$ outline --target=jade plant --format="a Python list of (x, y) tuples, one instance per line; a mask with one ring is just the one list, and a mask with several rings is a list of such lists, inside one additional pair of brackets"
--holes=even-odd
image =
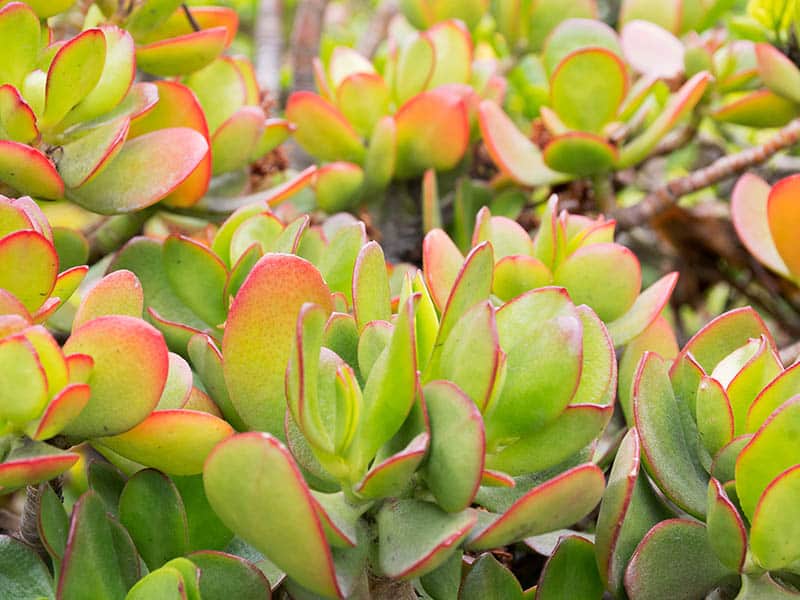
[(794, 534), (797, 463), (797, 365), (784, 369), (770, 332), (755, 311), (745, 307), (722, 315), (701, 329), (671, 361), (647, 352), (639, 363), (632, 387), (632, 404), (622, 405), (632, 427), (618, 452), (600, 512), (597, 528), (597, 561), (603, 578), (615, 596), (632, 598), (677, 597), (687, 598), (704, 597), (715, 590), (742, 599), (794, 597), (798, 551)]
[[(601, 320), (587, 306), (575, 306), (563, 288), (547, 287), (532, 290), (496, 308), (490, 301), (494, 264), (491, 242), (482, 243), (460, 264), (447, 263), (442, 255), (422, 273), (407, 273), (395, 303), (381, 247), (371, 242), (360, 247), (352, 275), (352, 311), (337, 312), (331, 290), (316, 267), (296, 255), (267, 253), (256, 263), (231, 304), (219, 350), (208, 337), (196, 362), (224, 391), (248, 431), (219, 443), (206, 461), (203, 476), (208, 501), (225, 524), (287, 574), (289, 589), (306, 590), (327, 597), (347, 597), (362, 585), (376, 592), (388, 581), (413, 581), (435, 597), (441, 579), (460, 578), (461, 551), (488, 549), (575, 523), (595, 506), (605, 486), (601, 470), (591, 462), (591, 448), (611, 416), (617, 376), (612, 343)], [(445, 304), (435, 304), (426, 281), (447, 295)]]
[(756, 175), (748, 173), (739, 179), (732, 193), (731, 200), (731, 211), (732, 221), (739, 237), (752, 255), (765, 266), (776, 273), (789, 279), (795, 280), (800, 272), (794, 236), (798, 214), (796, 203), (797, 186), (800, 181), (796, 175), (782, 179), (772, 186)]
[(419, 178), (427, 168), (446, 173), (457, 168), (468, 150), (477, 102), (483, 97), (501, 98), (504, 81), (494, 73), (495, 68), (474, 69), (472, 39), (462, 23), (450, 19), (437, 24), (425, 31), (393, 39), (382, 71), (352, 48), (336, 47), (326, 66), (318, 59), (314, 65), (318, 93), (300, 91), (291, 95), (286, 106), (286, 118), (296, 126), (294, 137), (298, 144), (315, 158), (326, 163), (320, 167), (315, 186), (318, 205), (329, 213), (347, 209), (384, 191), (392, 181)]
[[(641, 333), (657, 319), (664, 308), (676, 283), (677, 273), (667, 274), (641, 293), (641, 266), (635, 255), (628, 248), (613, 242), (615, 222), (601, 217), (596, 220), (558, 210), (558, 199), (554, 195), (548, 203), (538, 230), (533, 238), (515, 221), (503, 216), (495, 216), (484, 206), (477, 215), (472, 241), (474, 247), (488, 240), (493, 245), (495, 262), (491, 293), (501, 301), (506, 302), (530, 290), (553, 285), (565, 288), (574, 302), (588, 305), (606, 324), (615, 346), (625, 345)], [(448, 285), (464, 258), (452, 240), (442, 230), (435, 230), (427, 235), (422, 249), (426, 275), (441, 271), (447, 278), (431, 277), (428, 282), (434, 302), (441, 310), (447, 301)]]

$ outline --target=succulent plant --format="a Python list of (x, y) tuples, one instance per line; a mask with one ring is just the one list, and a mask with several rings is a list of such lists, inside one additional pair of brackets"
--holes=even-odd
[[(658, 318), (668, 300), (677, 279), (677, 273), (667, 274), (641, 293), (641, 267), (635, 255), (625, 247), (613, 242), (615, 222), (601, 217), (596, 220), (562, 211), (559, 215), (557, 197), (553, 196), (549, 201), (540, 226), (533, 239), (520, 225), (507, 217), (495, 216), (484, 206), (477, 215), (472, 240), (473, 247), (489, 240), (494, 248), (495, 265), (491, 293), (501, 301), (507, 302), (532, 289), (553, 285), (565, 288), (574, 302), (587, 305), (606, 323), (615, 346), (623, 346), (640, 334)], [(434, 230), (424, 239), (423, 258), (426, 274), (440, 270), (445, 277), (428, 279), (433, 301), (441, 311), (446, 301), (449, 283), (464, 259), (457, 247), (442, 230)]]
[(719, 316), (699, 331), (670, 362), (653, 353), (646, 353), (639, 364), (632, 388), (632, 405), (622, 405), (632, 426), (617, 454), (597, 524), (597, 556), (601, 574), (617, 597), (650, 598), (666, 595), (684, 598), (704, 597), (718, 587), (739, 592), (738, 598), (794, 597), (794, 568), (799, 552), (793, 540), (796, 457), (797, 365), (784, 369), (769, 331), (755, 311), (746, 307)]
[[(690, 113), (702, 97), (711, 77), (707, 71), (698, 72), (664, 102), (656, 99), (666, 91), (654, 76), (641, 77), (632, 86), (625, 57), (632, 53), (625, 46), (643, 41), (636, 36), (619, 37), (611, 28), (599, 21), (584, 19), (569, 19), (560, 23), (548, 37), (540, 58), (529, 57), (512, 76), (511, 80), (518, 88), (540, 90), (532, 95), (533, 101), (542, 105), (523, 108), (523, 113), (535, 114), (537, 110), (546, 131), (546, 142), (543, 148), (520, 132), (499, 106), (489, 101), (482, 102), (478, 110), (481, 132), (487, 150), (502, 173), (517, 183), (528, 187), (555, 184), (580, 176), (599, 175), (633, 166), (645, 159), (677, 122)], [(640, 59), (642, 65), (648, 66), (645, 57)]]
[(328, 163), (320, 167), (315, 186), (318, 205), (329, 213), (352, 207), (364, 198), (383, 191), (393, 179), (419, 178), (427, 168), (449, 172), (460, 164), (469, 146), (475, 106), (481, 96), (502, 97), (503, 81), (490, 69), (473, 69), (473, 49), (470, 34), (459, 21), (448, 20), (437, 24), (425, 31), (394, 40), (382, 72), (354, 50), (346, 47), (335, 48), (326, 67), (317, 60), (315, 74), (319, 94), (302, 91), (291, 95), (286, 106), (286, 118), (296, 126), (294, 137), (300, 146), (317, 159)]
[(732, 193), (731, 200), (731, 213), (733, 224), (740, 239), (753, 256), (772, 271), (789, 279), (796, 280), (800, 271), (800, 266), (797, 262), (794, 235), (798, 212), (795, 206), (796, 190), (800, 180), (797, 176), (791, 176), (778, 181), (773, 187), (755, 174), (748, 173), (739, 179)]
[[(210, 503), (225, 524), (287, 573), (294, 583), (325, 597), (347, 597), (368, 572), (395, 580), (413, 580), (443, 569), (460, 571), (460, 548), (487, 549), (576, 522), (594, 506), (603, 490), (602, 473), (585, 454), (611, 417), (616, 377), (613, 347), (601, 320), (586, 306), (576, 307), (562, 288), (548, 287), (532, 290), (497, 308), (490, 303), (494, 261), (491, 243), (482, 243), (460, 264), (427, 263), (425, 273), (407, 273), (393, 314), (388, 275), (381, 248), (372, 241), (360, 247), (352, 275), (352, 314), (337, 311), (328, 286), (314, 265), (294, 255), (265, 254), (253, 268), (231, 304), (216, 365), (232, 403), (248, 430), (219, 444), (206, 462), (203, 478)], [(436, 304), (429, 290), (446, 293), (446, 304)]]

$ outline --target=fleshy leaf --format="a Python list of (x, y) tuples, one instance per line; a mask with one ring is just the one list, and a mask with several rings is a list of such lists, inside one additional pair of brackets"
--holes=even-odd
[(75, 453), (62, 451), (50, 445), (24, 438), (15, 445), (0, 464), (0, 488), (14, 489), (27, 484), (34, 484), (52, 479), (67, 471), (78, 460), (79, 455)]
[(324, 161), (343, 160), (360, 164), (364, 158), (365, 150), (356, 132), (339, 111), (326, 100), (310, 92), (295, 92), (289, 99), (286, 108), (286, 117), (297, 126), (294, 136), (298, 144), (315, 157)]
[(133, 428), (116, 436), (99, 438), (94, 442), (108, 448), (124, 457), (144, 465), (154, 467), (169, 474), (182, 475), (191, 475), (200, 473), (205, 459), (217, 443), (233, 434), (233, 430), (228, 423), (208, 413), (192, 410), (160, 410), (153, 413)]
[(62, 563), (58, 580), (58, 598), (65, 600), (77, 600), (88, 597), (105, 598), (124, 598), (129, 587), (120, 568), (115, 547), (114, 536), (103, 502), (95, 492), (89, 490), (79, 498), (73, 509), (66, 549)]
[(792, 233), (800, 223), (800, 217), (796, 209), (794, 200), (797, 196), (797, 188), (800, 183), (800, 176), (793, 175), (785, 178), (776, 183), (769, 193), (767, 204), (767, 217), (772, 238), (778, 253), (792, 275), (796, 276), (800, 275), (800, 255)]
[[(434, 90), (416, 95), (398, 109), (395, 115), (396, 126), (397, 154), (395, 171), (398, 178), (410, 178), (418, 175), (428, 168), (444, 171), (454, 168), (462, 158), (468, 146), (470, 131), (466, 105), (459, 96), (444, 90)], [(448, 140), (447, 144), (440, 143), (441, 140)]]
[(342, 597), (333, 566), (333, 558), (315, 508), (315, 502), (288, 450), (273, 436), (263, 433), (248, 433), (235, 436), (218, 445), (206, 462), (204, 470), (204, 482), (209, 502), (225, 524), (244, 540), (253, 545), (288, 575), (303, 582), (304, 587), (318, 594), (330, 597)]
[(210, 64), (224, 50), (228, 37), (228, 30), (224, 27), (212, 27), (140, 46), (136, 50), (136, 66), (145, 72), (164, 77), (190, 74)]
[(552, 139), (544, 149), (543, 157), (546, 165), (553, 170), (579, 176), (583, 176), (606, 172), (612, 168), (618, 157), (617, 149), (599, 136), (589, 133), (577, 131), (562, 134)]
[(496, 103), (486, 100), (479, 105), (479, 122), (482, 136), (491, 157), (500, 170), (509, 175), (518, 183), (531, 187), (550, 184), (568, 180), (569, 176), (552, 170), (545, 165), (541, 152), (537, 146), (518, 130), (511, 120)]
[(688, 411), (687, 407), (677, 401), (673, 392), (668, 372), (668, 363), (655, 354), (647, 352), (641, 360), (635, 379), (633, 392), (634, 406), (634, 417), (641, 440), (643, 458), (650, 474), (669, 499), (691, 514), (698, 516), (705, 516), (708, 475), (700, 465), (695, 449), (686, 441), (692, 439), (691, 434), (687, 437), (684, 429), (687, 419), (682, 418), (681, 411)]
[(487, 514), (488, 518), (483, 519), (472, 533), (467, 545), (472, 550), (489, 549), (560, 528), (570, 526), (588, 514), (597, 504), (602, 496), (605, 484), (603, 473), (595, 464), (584, 464), (573, 468), (535, 487), (521, 497), (503, 515)]
[(752, 519), (750, 544), (753, 553), (759, 565), (768, 570), (772, 571), (790, 567), (800, 556), (800, 546), (796, 532), (797, 522), (796, 498), (800, 492), (800, 466), (793, 466), (782, 473), (768, 485), (759, 501)]
[[(126, 316), (105, 316), (90, 321), (75, 331), (64, 346), (65, 354), (87, 354), (94, 360), (90, 383), (92, 390), (90, 401), (78, 417), (70, 423), (64, 431), (67, 435), (83, 438), (120, 433), (129, 429), (144, 419), (157, 404), (162, 392), (168, 371), (167, 349), (161, 334), (142, 320)], [(129, 357), (137, 357), (135, 362), (129, 361)]]
[(52, 577), (44, 563), (34, 550), (22, 542), (8, 535), (0, 535), (0, 570), (3, 574), (0, 584), (0, 595), (17, 600), (39, 600), (43, 599), (52, 600), (55, 596)]
[(760, 498), (769, 485), (784, 471), (800, 462), (800, 448), (796, 443), (797, 436), (800, 435), (800, 397), (793, 397), (776, 410), (741, 451), (736, 462), (735, 470), (736, 490), (742, 510), (746, 516), (752, 520)]
[(59, 49), (48, 69), (45, 99), (45, 107), (40, 123), (42, 128), (53, 128), (67, 115), (69, 111), (89, 94), (99, 81), (102, 74), (106, 56), (106, 41), (102, 31), (96, 28), (86, 30), (70, 40)]
[(142, 287), (138, 279), (132, 272), (125, 270), (119, 270), (108, 274), (96, 283), (84, 296), (73, 320), (73, 329), (77, 330), (81, 325), (98, 317), (110, 315), (127, 315), (133, 317), (141, 317), (143, 308), (144, 299)]
[(683, 519), (672, 519), (661, 522), (651, 529), (637, 548), (627, 568), (625, 576), (625, 589), (630, 597), (659, 598), (663, 597), (686, 598), (705, 597), (723, 578), (733, 573), (721, 564), (710, 547), (706, 527), (700, 523)]
[(771, 188), (768, 183), (753, 173), (747, 173), (740, 177), (731, 193), (731, 219), (738, 235), (748, 250), (752, 254), (767, 267), (782, 275), (787, 276), (789, 272), (773, 241), (767, 214), (768, 200)]
[(720, 561), (728, 568), (738, 572), (742, 569), (745, 561), (747, 549), (747, 535), (744, 523), (736, 508), (727, 495), (719, 481), (713, 478), (709, 482), (707, 521), (709, 543)]
[[(187, 128), (167, 128), (142, 135), (126, 142), (113, 161), (91, 180), (77, 188), (69, 190), (69, 198), (84, 207), (102, 214), (124, 213), (139, 210), (157, 202), (174, 190), (186, 179), (205, 156), (208, 149), (207, 141), (200, 132)], [(183, 149), (180, 153), (173, 152), (175, 147)], [(147, 173), (148, 177), (142, 178), (141, 173)]]
[(759, 76), (766, 86), (775, 92), (795, 102), (800, 102), (800, 72), (793, 62), (774, 46), (768, 43), (758, 43), (755, 47)]
[(384, 255), (381, 248), (376, 242), (372, 241), (363, 246), (356, 261), (353, 277), (353, 313), (357, 325), (361, 330), (369, 321), (380, 320), (389, 321), (391, 317), (389, 282)]
[(23, 194), (27, 194), (44, 199), (57, 199), (62, 197), (64, 193), (64, 184), (50, 159), (38, 149), (16, 142), (5, 140), (0, 140), (0, 180)]
[(471, 504), (480, 484), (484, 465), (485, 447), (485, 436), (480, 412), (472, 400), (455, 385), (446, 381), (435, 381), (425, 385), (424, 394), (430, 420), (431, 436), (431, 446), (425, 468), (425, 479), (439, 506), (450, 513), (462, 511)]
[(227, 270), (221, 260), (205, 246), (184, 236), (170, 236), (163, 244), (163, 261), (165, 273), (175, 294), (179, 298), (209, 325), (216, 326), (224, 322), (227, 314), (223, 292), (228, 276)]
[(21, 3), (13, 3), (0, 9), (0, 37), (8, 42), (8, 47), (0, 59), (0, 84), (10, 83), (15, 86), (20, 86), (25, 76), (35, 68), (42, 40), (39, 19), (28, 5)]
[[(465, 538), (476, 522), (476, 514), (472, 511), (465, 511), (458, 513), (446, 513), (433, 503), (416, 500), (392, 500), (383, 505), (377, 516), (378, 530), (378, 563), (383, 573), (392, 578), (410, 579), (421, 576), (433, 570), (447, 560)], [(413, 523), (414, 527), (409, 527), (409, 523)]]
[(188, 545), (188, 529), (184, 507), (179, 494), (173, 483), (163, 474), (150, 469), (140, 471), (130, 478), (122, 491), (119, 501), (119, 515), (120, 521), (130, 533), (149, 570), (155, 570), (169, 560), (185, 553)]
[[(487, 552), (481, 555), (475, 562), (464, 580), (458, 595), (459, 600), (523, 600), (523, 593), (519, 583), (514, 575), (497, 561), (491, 553)], [(461, 578), (459, 572), (459, 584)]]
[(625, 23), (621, 33), (621, 45), (626, 59), (637, 72), (649, 77), (670, 79), (678, 76), (684, 71), (684, 47), (680, 40), (670, 32), (656, 24), (647, 20), (633, 20)]
[(212, 175), (216, 175), (243, 168), (249, 163), (264, 130), (264, 113), (259, 107), (251, 106), (245, 106), (240, 108), (223, 123), (214, 133), (211, 140), (213, 163)]
[(224, 333), (222, 348), (225, 378), (232, 403), (243, 420), (249, 427), (268, 431), (282, 437), (285, 406), (284, 382), (285, 368), (289, 358), (299, 310), (305, 302), (316, 303), (329, 312), (332, 308), (330, 293), (320, 274), (313, 265), (301, 258), (291, 255), (268, 254), (257, 263), (240, 289), (230, 309)]
[(540, 600), (555, 600), (563, 598), (578, 598), (595, 599), (603, 597), (604, 585), (600, 578), (595, 560), (594, 547), (592, 543), (582, 537), (573, 535), (561, 538), (553, 553), (543, 568), (537, 588), (536, 597)]
[(271, 600), (270, 583), (262, 572), (252, 563), (240, 557), (225, 553), (206, 550), (192, 553), (187, 556), (200, 570), (200, 592), (203, 600), (226, 600), (233, 598), (244, 600)]
[(590, 47), (574, 51), (561, 62), (553, 73), (550, 80), (550, 91), (552, 107), (568, 127), (593, 133), (599, 133), (605, 124), (613, 120), (626, 94), (628, 83), (624, 63), (617, 55), (603, 48)]
[(781, 127), (785, 125), (798, 115), (798, 110), (796, 104), (768, 90), (757, 90), (752, 92), (734, 95), (711, 113), (712, 117), (719, 122), (730, 123), (747, 127), (760, 128), (768, 128)]
[(439, 229), (435, 229), (427, 233), (423, 241), (423, 264), (425, 281), (430, 292), (431, 298), (440, 312), (444, 311), (445, 306), (464, 262), (464, 257), (450, 238), (445, 232)]
[(317, 204), (321, 209), (330, 214), (351, 209), (358, 203), (365, 175), (361, 167), (353, 163), (343, 162), (334, 162), (325, 165), (318, 170), (314, 186)]
[(9, 84), (5, 84), (0, 87), (0, 138), (28, 144), (32, 142), (39, 134), (36, 122), (36, 117), (32, 110), (22, 97), (17, 89)]
[(407, 486), (426, 454), (428, 450), (430, 436), (426, 433), (422, 433), (411, 441), (406, 448), (373, 466), (358, 485), (356, 489), (359, 496), (366, 498), (383, 498), (400, 495)]

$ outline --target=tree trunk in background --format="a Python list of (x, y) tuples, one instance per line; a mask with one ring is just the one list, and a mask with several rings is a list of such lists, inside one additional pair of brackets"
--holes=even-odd
[[(313, 60), (318, 54), (328, 0), (301, 0), (297, 8), (291, 37), (290, 58), (293, 76), (292, 91), (315, 90), (313, 70)], [(292, 166), (298, 169), (304, 168), (314, 163), (313, 159), (297, 145), (291, 138), (286, 144), (287, 153)]]
[(280, 101), (280, 73), (283, 49), (282, 20), (283, 4), (282, 0), (260, 0), (258, 14), (256, 20), (254, 33), (255, 51), (255, 65), (257, 80), (260, 88), (270, 94), (276, 101)]

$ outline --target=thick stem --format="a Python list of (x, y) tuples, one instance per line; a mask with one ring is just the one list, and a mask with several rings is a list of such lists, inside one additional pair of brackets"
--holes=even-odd
[(48, 485), (47, 483), (43, 483), (36, 486), (28, 485), (26, 489), (26, 498), (21, 518), (18, 535), (19, 539), (27, 544), (43, 557), (47, 557), (47, 552), (40, 538), (38, 528), (38, 516), (43, 486)]
[(359, 42), (358, 49), (361, 54), (367, 57), (372, 57), (378, 48), (380, 44), (386, 37), (391, 20), (399, 11), (398, 5), (396, 0), (384, 0), (379, 7), (372, 18), (367, 29)]
[(293, 90), (314, 90), (313, 59), (318, 55), (320, 42), (324, 21), (324, 13), (329, 0), (302, 0), (297, 8), (291, 39), (291, 60), (294, 78), (293, 85)]
[(676, 204), (681, 197), (712, 185), (726, 178), (737, 174), (755, 165), (761, 164), (778, 152), (794, 145), (800, 138), (800, 119), (795, 119), (783, 128), (772, 138), (762, 145), (744, 150), (738, 153), (723, 157), (706, 167), (666, 183), (655, 190), (636, 205), (618, 210), (613, 213), (618, 229), (627, 229), (644, 224)]
[(369, 597), (373, 600), (416, 600), (417, 596), (412, 583), (409, 581), (400, 581), (379, 576), (373, 573), (369, 573)]

